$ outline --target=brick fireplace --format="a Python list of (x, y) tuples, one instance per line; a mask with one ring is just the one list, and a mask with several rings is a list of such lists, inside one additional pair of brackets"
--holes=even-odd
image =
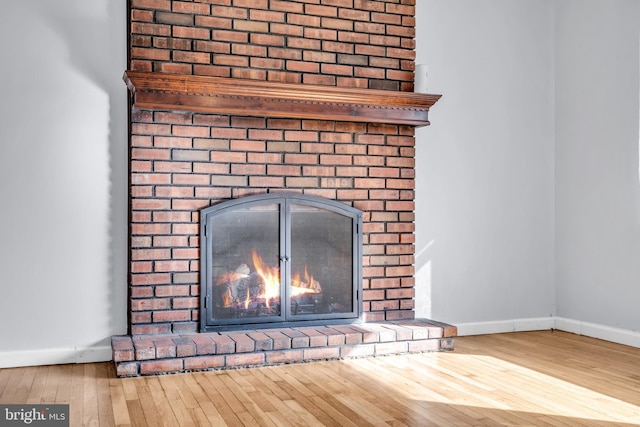
[[(276, 362), (377, 354), (401, 351), (449, 348), (456, 329), (436, 322), (414, 321), (414, 125), (428, 125), (426, 113), (438, 96), (413, 94), (415, 0), (130, 0), (130, 69), (125, 78), (133, 95), (130, 131), (130, 235), (129, 336), (113, 338), (114, 358), (119, 376), (268, 363), (269, 356), (258, 353), (272, 350)], [(200, 310), (200, 210), (226, 201), (249, 196), (287, 192), (326, 198), (362, 210), (362, 325), (266, 332), (229, 335), (218, 333), (199, 334)], [(308, 357), (294, 352), (296, 339), (300, 348), (318, 347)], [(219, 354), (235, 354), (229, 363)], [(246, 353), (242, 364), (235, 353)], [(369, 350), (354, 350), (368, 342)]]

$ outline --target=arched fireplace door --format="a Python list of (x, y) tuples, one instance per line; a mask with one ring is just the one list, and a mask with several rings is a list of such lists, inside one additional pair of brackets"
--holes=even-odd
[(231, 200), (201, 210), (201, 328), (202, 332), (246, 328), (311, 325), (357, 322), (361, 319), (362, 271), (362, 211), (332, 200), (300, 194), (281, 193), (252, 196)]

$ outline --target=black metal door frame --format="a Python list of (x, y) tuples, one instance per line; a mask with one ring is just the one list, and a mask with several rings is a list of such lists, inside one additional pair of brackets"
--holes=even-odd
[[(362, 318), (362, 211), (336, 201), (319, 197), (294, 193), (275, 193), (250, 196), (226, 201), (201, 210), (200, 245), (200, 284), (200, 328), (202, 332), (250, 328), (258, 328), (347, 323), (360, 323)], [(212, 240), (215, 234), (211, 223), (216, 216), (239, 209), (268, 204), (278, 204), (280, 228), (279, 237), (280, 269), (281, 275), (280, 286), (281, 304), (280, 315), (257, 318), (241, 319), (214, 319), (212, 302), (213, 280), (209, 255), (212, 251)], [(293, 314), (291, 310), (289, 294), (292, 273), (291, 268), (292, 249), (291, 234), (291, 207), (293, 203), (322, 209), (351, 218), (352, 224), (353, 287), (352, 312), (343, 313), (303, 314)]]

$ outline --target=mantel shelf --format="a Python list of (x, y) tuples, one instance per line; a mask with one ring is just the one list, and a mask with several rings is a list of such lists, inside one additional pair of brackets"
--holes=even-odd
[(439, 99), (440, 95), (315, 85), (282, 83), (254, 80), (146, 72), (126, 71), (123, 78), (133, 96), (133, 108), (256, 116), (396, 124), (419, 126), (429, 125), (428, 110)]

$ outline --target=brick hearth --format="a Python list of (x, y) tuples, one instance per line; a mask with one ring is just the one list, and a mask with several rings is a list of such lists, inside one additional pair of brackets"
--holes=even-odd
[(118, 377), (217, 369), (223, 369), (315, 361), (431, 351), (451, 350), (456, 331), (454, 327), (431, 321), (410, 320), (394, 322), (272, 329), (246, 330), (230, 332), (181, 335), (169, 335), (113, 337), (112, 342), (114, 360)]

